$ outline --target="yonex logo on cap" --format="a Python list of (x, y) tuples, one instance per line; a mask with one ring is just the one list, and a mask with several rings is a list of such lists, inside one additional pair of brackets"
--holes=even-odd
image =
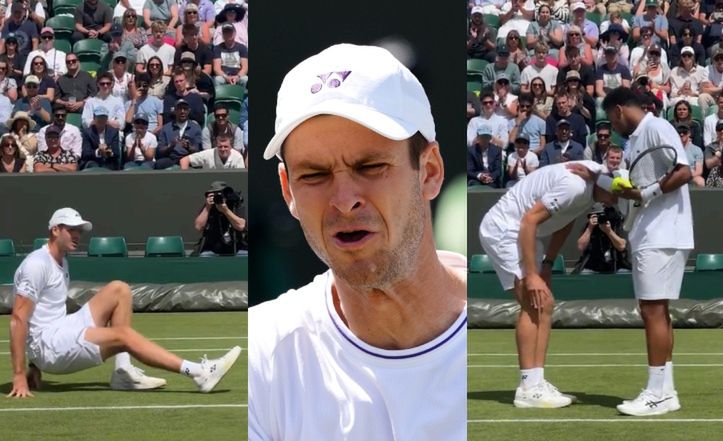
[(330, 88), (336, 88), (340, 86), (350, 74), (352, 71), (341, 71), (339, 72), (330, 72), (318, 75), (317, 76), (321, 81), (320, 83), (316, 83), (311, 86), (311, 93), (314, 94), (318, 93), (325, 85)]

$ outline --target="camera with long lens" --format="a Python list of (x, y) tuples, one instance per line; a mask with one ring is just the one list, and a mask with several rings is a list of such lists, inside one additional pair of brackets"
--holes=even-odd
[(206, 196), (213, 195), (213, 203), (216, 204), (222, 204), (224, 201), (224, 196), (222, 191), (214, 191), (216, 192), (212, 192), (206, 193)]

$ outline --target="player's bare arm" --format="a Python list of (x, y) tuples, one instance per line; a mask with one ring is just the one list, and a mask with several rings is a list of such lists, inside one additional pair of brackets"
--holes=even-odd
[[(570, 221), (566, 226), (552, 234), (545, 254), (546, 260), (554, 261), (567, 238), (572, 230), (575, 221)], [(552, 266), (548, 264), (543, 264), (540, 274), (549, 287), (551, 287), (551, 282)]]
[(522, 217), (520, 224), (519, 241), (522, 257), (522, 267), (524, 271), (524, 282), (526, 294), (535, 309), (540, 309), (545, 300), (548, 300), (552, 295), (549, 288), (539, 273), (536, 260), (536, 236), (538, 225), (550, 218), (550, 214), (542, 202), (537, 201), (533, 207)]
[[(660, 187), (663, 194), (671, 192), (688, 183), (692, 178), (692, 174), (688, 165), (678, 164), (669, 175), (664, 178), (660, 183)], [(640, 189), (624, 189), (619, 191), (615, 191), (615, 194), (625, 199), (631, 199), (637, 201), (642, 201)]]
[(13, 372), (13, 386), (11, 391), (6, 397), (24, 398), (33, 396), (29, 389), (25, 369), (26, 362), (25, 357), (25, 347), (28, 330), (29, 319), (33, 311), (35, 304), (28, 298), (16, 294), (10, 321), (10, 344), (11, 360)]

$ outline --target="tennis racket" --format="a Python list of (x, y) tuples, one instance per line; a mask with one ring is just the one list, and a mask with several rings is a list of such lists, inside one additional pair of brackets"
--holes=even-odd
[[(642, 190), (655, 184), (660, 183), (673, 171), (676, 166), (678, 157), (676, 148), (671, 145), (658, 145), (647, 149), (636, 156), (629, 169), (629, 179), (634, 189)], [(641, 207), (641, 202), (632, 200), (628, 200), (628, 212), (622, 228), (629, 232)]]

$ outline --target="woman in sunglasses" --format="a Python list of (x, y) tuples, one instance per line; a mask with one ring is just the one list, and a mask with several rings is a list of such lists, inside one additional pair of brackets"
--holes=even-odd
[(141, 27), (138, 27), (137, 20), (137, 13), (135, 9), (130, 8), (125, 10), (122, 17), (122, 30), (123, 28), (122, 41), (124, 42), (128, 41), (137, 49), (139, 49), (148, 42), (148, 34), (147, 30)]
[[(565, 47), (569, 45), (578, 47), (581, 58), (581, 63), (588, 66), (594, 66), (594, 59), (591, 47), (584, 39), (582, 29), (578, 26), (574, 25), (570, 25), (567, 30), (565, 38)], [(561, 68), (566, 66), (570, 63), (566, 56), (564, 48), (559, 53), (559, 67)]]
[(25, 161), (25, 157), (20, 151), (17, 141), (13, 135), (9, 134), (5, 134), (0, 137), (0, 173), (22, 173), (26, 172)]
[(156, 56), (152, 56), (146, 64), (146, 72), (150, 75), (150, 80), (148, 94), (156, 97), (162, 100), (166, 94), (166, 90), (170, 81), (170, 77), (163, 75), (164, 70), (165, 68), (160, 58)]
[(522, 47), (520, 34), (515, 30), (511, 30), (506, 37), (506, 43), (510, 53), (509, 58), (510, 62), (517, 64), (521, 72), (526, 67), (529, 61), (526, 50)]
[(30, 75), (36, 76), (40, 81), (38, 93), (38, 96), (47, 98), (51, 103), (55, 97), (56, 83), (52, 75), (50, 75), (47, 64), (44, 58), (38, 55), (33, 57), (31, 60), (30, 71)]
[(0, 93), (4, 95), (9, 98), (12, 103), (16, 101), (18, 96), (17, 93), (17, 84), (15, 79), (11, 78), (7, 75), (8, 71), (8, 65), (7, 61), (0, 61)]
[[(194, 3), (188, 3), (184, 9), (183, 14), (183, 24), (189, 23), (195, 25), (197, 29), (199, 41), (205, 45), (210, 44), (211, 39), (211, 35), (208, 24), (202, 21), (199, 16), (199, 7)], [(183, 26), (177, 26), (175, 33), (175, 48), (180, 48), (184, 41), (183, 34)]]

